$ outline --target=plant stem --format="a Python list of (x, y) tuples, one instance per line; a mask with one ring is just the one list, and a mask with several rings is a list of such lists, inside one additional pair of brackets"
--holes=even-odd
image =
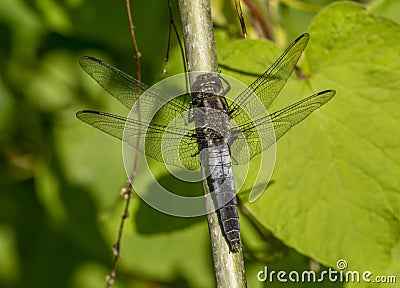
[[(213, 25), (211, 15), (211, 9), (209, 0), (199, 0), (195, 1), (189, 0), (180, 0), (179, 3), (181, 16), (183, 27), (183, 31), (188, 67), (189, 72), (197, 71), (214, 72), (218, 72), (218, 65), (214, 35)], [(216, 212), (209, 212), (207, 218), (209, 229), (214, 268), (217, 287), (225, 288), (242, 287), (246, 287), (246, 282), (243, 258), (241, 247), (237, 252), (231, 252), (220, 226), (218, 216)], [(203, 182), (204, 193), (210, 193), (206, 178)]]

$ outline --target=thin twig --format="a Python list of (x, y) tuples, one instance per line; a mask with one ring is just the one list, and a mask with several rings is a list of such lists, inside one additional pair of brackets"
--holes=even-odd
[(171, 5), (170, 0), (167, 0), (168, 10), (169, 10), (170, 22), (169, 28), (168, 39), (166, 55), (164, 59), (163, 69), (162, 73), (164, 76), (167, 72), (167, 63), (169, 59), (169, 53), (171, 40), (172, 24), (173, 20), (172, 19)]
[(240, 22), (242, 30), (243, 37), (246, 39), (247, 39), (247, 35), (246, 26), (245, 24), (240, 0), (234, 0), (236, 9)]
[[(211, 12), (211, 6), (208, 0), (195, 1), (187, 0), (180, 0), (179, 4), (183, 29), (184, 40), (189, 72), (197, 71), (218, 72), (218, 65)], [(206, 201), (207, 217), (214, 268), (217, 287), (246, 287), (246, 281), (242, 251), (240, 245), (236, 251), (231, 251), (221, 228), (219, 219), (217, 213), (208, 209), (213, 204)], [(204, 179), (202, 183), (205, 195), (211, 193), (208, 180)], [(205, 166), (201, 166), (202, 171), (202, 175), (209, 175), (206, 170)]]
[(243, 1), (254, 16), (257, 20), (258, 24), (259, 23), (262, 30), (264, 34), (267, 39), (272, 40), (274, 39), (269, 27), (268, 26), (263, 16), (255, 5), (251, 0), (243, 0)]
[(173, 29), (176, 37), (180, 48), (182, 58), (183, 68), (186, 75), (187, 71), (187, 62), (185, 57), (185, 53), (182, 42), (181, 42), (179, 33), (174, 21), (173, 17), (171, 0), (167, 0), (170, 22), (169, 34), (168, 39), (168, 45), (166, 55), (165, 59), (164, 57), (163, 75), (167, 73), (167, 69), (166, 66), (169, 59), (169, 53), (171, 38), (171, 30), (172, 32), (171, 26)]
[[(140, 152), (136, 151), (134, 157), (132, 172), (128, 178), (128, 185), (121, 190), (121, 194), (126, 200), (124, 210), (121, 219), (118, 232), (117, 240), (112, 249), (114, 257), (113, 263), (110, 274), (106, 275), (106, 288), (108, 288), (115, 282), (118, 263), (121, 256), (120, 251), (125, 221), (129, 216), (129, 207), (131, 198), (133, 191), (132, 184), (136, 175), (138, 159), (139, 159), (139, 153)], [(130, 32), (135, 53), (135, 55), (137, 70), (136, 76), (138, 80), (137, 90), (135, 96), (137, 100), (138, 109), (137, 111), (139, 122), (140, 118), (139, 99), (141, 86), (141, 69), (140, 62), (141, 54), (138, 48), (135, 36), (134, 27), (132, 19), (131, 12), (130, 1), (126, 0), (126, 7), (128, 18)]]
[(140, 91), (141, 75), (141, 67), (140, 63), (141, 53), (139, 50), (136, 39), (134, 30), (135, 28), (133, 24), (131, 13), (130, 2), (129, 0), (126, 0), (126, 6), (129, 24), (130, 34), (131, 34), (132, 42), (134, 48), (137, 67), (137, 73), (136, 77), (139, 82), (138, 85), (136, 97), (137, 98), (140, 96), (139, 91)]
[(112, 250), (114, 257), (114, 259), (111, 271), (106, 277), (106, 286), (104, 287), (108, 288), (115, 282), (117, 266), (120, 258), (120, 250), (122, 237), (123, 233), (123, 229), (125, 221), (129, 216), (129, 211), (128, 213), (132, 191), (132, 187), (130, 183), (129, 183), (127, 187), (123, 188), (122, 187), (121, 194), (126, 200), (124, 211), (123, 215), (122, 215), (119, 227), (117, 239), (116, 243), (113, 245)]

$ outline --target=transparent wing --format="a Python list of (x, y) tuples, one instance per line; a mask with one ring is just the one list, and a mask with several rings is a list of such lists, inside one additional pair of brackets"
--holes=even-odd
[(277, 96), (285, 84), (295, 68), (296, 65), (309, 40), (309, 34), (305, 33), (297, 38), (283, 53), (273, 65), (264, 73), (260, 76), (245, 90), (237, 97), (230, 107), (230, 116), (239, 125), (249, 122), (251, 119), (245, 111), (252, 111), (251, 115), (257, 115), (264, 112), (271, 104)]
[[(230, 148), (234, 164), (243, 164), (272, 145), (294, 126), (303, 120), (314, 111), (329, 101), (337, 93), (333, 90), (326, 90), (311, 96), (273, 113), (266, 117), (263, 117), (239, 126), (232, 127), (233, 135), (237, 134), (236, 140), (234, 137)], [(244, 148), (247, 144), (249, 156)]]
[[(199, 168), (200, 164), (197, 154), (198, 148), (196, 137), (194, 136), (195, 132), (191, 127), (185, 127), (183, 122), (172, 122), (167, 126), (154, 123), (149, 123), (102, 112), (87, 110), (77, 112), (76, 116), (81, 120), (104, 132), (117, 138), (127, 143), (133, 147), (143, 152), (155, 160), (179, 167), (195, 170)], [(180, 117), (175, 121), (182, 121)]]
[[(79, 62), (84, 71), (92, 77), (96, 82), (121, 103), (130, 110), (134, 106), (137, 101), (137, 93), (146, 95), (140, 98), (140, 102), (138, 106), (141, 114), (142, 120), (148, 122), (152, 121), (153, 116), (156, 112), (163, 117), (165, 122), (161, 123), (168, 123), (177, 116), (190, 109), (190, 97), (185, 95), (172, 99), (166, 103), (165, 98), (162, 91), (158, 91), (139, 81), (124, 72), (101, 60), (93, 57), (85, 56), (80, 59)], [(157, 110), (160, 106), (161, 108)]]

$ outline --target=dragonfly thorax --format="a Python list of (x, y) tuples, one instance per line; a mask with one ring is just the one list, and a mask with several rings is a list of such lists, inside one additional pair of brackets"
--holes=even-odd
[(222, 83), (220, 78), (210, 73), (208, 73), (198, 76), (192, 87), (193, 95), (191, 102), (192, 109), (194, 109), (193, 119), (197, 127), (196, 132), (199, 138), (198, 139), (203, 148), (225, 145), (229, 142), (231, 132), (230, 125), (230, 118), (228, 114), (229, 107), (224, 96), (217, 94), (222, 91)]
[(223, 145), (229, 143), (231, 136), (230, 117), (222, 110), (205, 107), (201, 107), (196, 109), (194, 115), (195, 122), (197, 127), (196, 132), (203, 146), (208, 147)]

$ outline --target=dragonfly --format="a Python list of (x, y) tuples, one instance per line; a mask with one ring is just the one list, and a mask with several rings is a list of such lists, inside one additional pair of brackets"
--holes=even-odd
[[(162, 91), (151, 90), (150, 87), (109, 64), (93, 57), (85, 56), (80, 59), (80, 65), (92, 78), (121, 103), (129, 109), (139, 102), (140, 118), (124, 117), (104, 112), (85, 110), (76, 113), (77, 118), (104, 132), (125, 142), (158, 161), (192, 170), (202, 167), (207, 175), (207, 181), (210, 187), (210, 192), (216, 192), (214, 198), (221, 227), (231, 251), (235, 252), (241, 247), (239, 219), (236, 195), (233, 178), (232, 165), (245, 163), (267, 149), (293, 127), (330, 100), (335, 96), (335, 90), (324, 90), (275, 112), (252, 119), (247, 112), (263, 106), (266, 110), (276, 98), (294, 70), (299, 59), (309, 40), (309, 34), (305, 33), (298, 37), (267, 70), (230, 102), (224, 97), (230, 92), (229, 83), (218, 75), (207, 73), (198, 76), (192, 84), (190, 93), (166, 101), (162, 100)], [(153, 107), (161, 106), (156, 114), (149, 113)], [(138, 94), (147, 96), (137, 98)], [(186, 115), (179, 118), (175, 115)]]

